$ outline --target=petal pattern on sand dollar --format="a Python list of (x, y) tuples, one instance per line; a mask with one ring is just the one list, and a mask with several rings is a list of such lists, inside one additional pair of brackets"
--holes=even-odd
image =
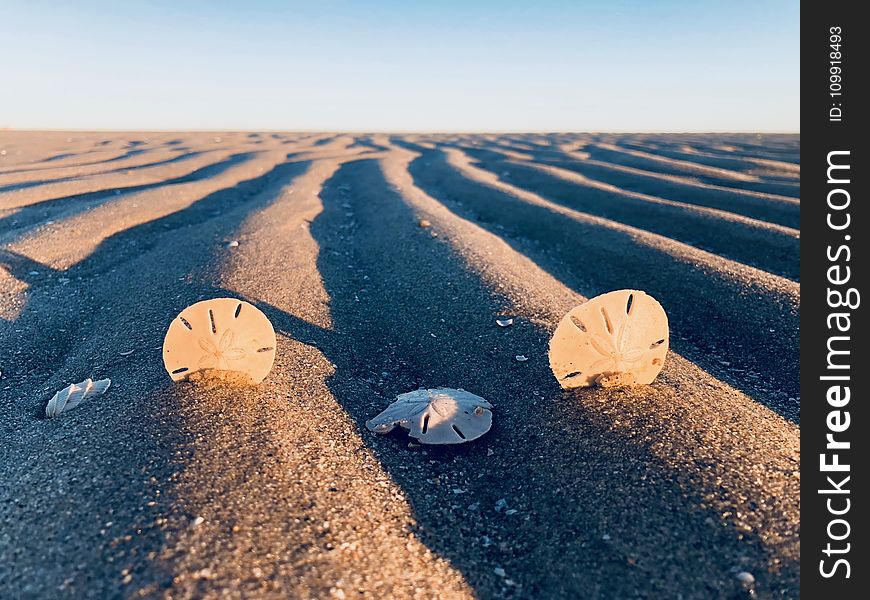
[(220, 298), (194, 304), (183, 311), (171, 324), (164, 343), (164, 363), (173, 380), (185, 379), (195, 374), (200, 377), (206, 376), (209, 371), (229, 371), (242, 375), (253, 383), (259, 383), (268, 373), (274, 361), (276, 342), (273, 328), (264, 314), (251, 304), (231, 298)]
[(650, 383), (661, 370), (667, 350), (668, 327), (666, 314), (660, 304), (641, 290), (619, 290), (595, 298), (571, 310), (560, 323), (550, 343), (550, 365), (563, 388), (595, 385), (605, 377), (608, 382)]

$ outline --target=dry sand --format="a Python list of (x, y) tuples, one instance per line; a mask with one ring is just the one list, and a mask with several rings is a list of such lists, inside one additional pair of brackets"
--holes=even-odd
[[(0, 133), (0, 289), (0, 598), (90, 598), (748, 598), (797, 597), (799, 573), (798, 284), (799, 140), (796, 136), (716, 135), (363, 135), (256, 133)], [(547, 339), (561, 316), (586, 297), (624, 287), (644, 289), (661, 301), (671, 320), (671, 350), (663, 373), (650, 387), (562, 392), (548, 370)], [(195, 300), (228, 295), (247, 299), (269, 315), (278, 334), (277, 364), (261, 386), (248, 389), (199, 384), (171, 385), (159, 353), (170, 318)], [(477, 442), (450, 448), (410, 447), (401, 432), (377, 438), (363, 424), (403, 392), (422, 387), (462, 387), (494, 403), (494, 428)], [(41, 418), (53, 391), (86, 377), (112, 377), (110, 392), (55, 420)], [(757, 583), (748, 591), (737, 578), (751, 572)], [(517, 318), (512, 328), (497, 327), (500, 314)]]

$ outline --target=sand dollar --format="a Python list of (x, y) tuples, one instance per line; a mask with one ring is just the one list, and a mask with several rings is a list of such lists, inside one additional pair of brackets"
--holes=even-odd
[(376, 433), (388, 433), (398, 426), (408, 429), (410, 436), (425, 444), (458, 444), (477, 439), (489, 431), (492, 423), (492, 405), (483, 398), (461, 389), (438, 388), (434, 389), (421, 389), (399, 395), (396, 400), (382, 412), (365, 423), (368, 429)]
[(258, 384), (270, 373), (275, 357), (276, 337), (270, 321), (259, 309), (249, 303), (234, 298), (218, 298), (196, 303), (184, 309), (171, 323), (164, 340), (163, 351), (164, 365), (171, 378), (176, 381), (192, 378), (215, 378), (251, 384)]
[(605, 387), (651, 383), (662, 369), (669, 345), (669, 336), (667, 315), (661, 305), (645, 292), (636, 290), (619, 290), (598, 296), (571, 310), (560, 322), (550, 342), (549, 355), (551, 369), (562, 387), (569, 388), (599, 385)]

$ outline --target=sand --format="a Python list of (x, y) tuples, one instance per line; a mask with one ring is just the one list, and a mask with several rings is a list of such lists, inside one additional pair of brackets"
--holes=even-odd
[[(752, 572), (758, 599), (799, 595), (799, 275), (799, 137), (771, 135), (365, 135), (278, 133), (40, 133), (0, 133), (0, 287), (0, 597), (261, 598), (749, 598), (737, 573)], [(565, 312), (586, 298), (618, 288), (645, 289), (665, 306), (671, 325), (670, 350), (663, 372), (651, 386), (562, 391), (548, 369), (547, 340)], [(206, 382), (173, 384), (162, 367), (161, 346), (170, 320), (193, 301), (228, 296), (245, 299), (270, 317), (278, 337), (275, 368), (260, 386), (246, 389)], [(461, 387), (493, 403), (493, 429), (476, 442), (449, 448), (410, 446), (401, 431), (377, 437), (364, 424), (402, 393), (421, 387)], [(86, 377), (113, 379), (110, 392), (54, 420), (41, 417), (54, 391)], [(495, 324), (500, 315), (516, 318), (509, 328)]]

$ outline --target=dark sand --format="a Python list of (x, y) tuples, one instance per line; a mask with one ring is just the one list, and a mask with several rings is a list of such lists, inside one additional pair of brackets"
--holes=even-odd
[[(788, 598), (799, 596), (798, 282), (799, 140), (796, 136), (716, 135), (363, 135), (0, 132), (0, 289), (0, 598), (356, 598)], [(622, 287), (643, 288), (661, 301), (671, 320), (671, 352), (662, 375), (649, 387), (561, 392), (546, 365), (547, 338), (564, 312), (587, 297)], [(188, 303), (225, 295), (245, 298), (266, 312), (278, 332), (278, 357), (271, 375), (256, 389), (172, 383), (162, 368), (160, 348), (167, 323)], [(377, 438), (363, 424), (401, 393), (420, 387), (462, 387), (494, 403), (494, 428), (479, 441), (453, 448), (410, 447), (402, 432)], [(41, 418), (53, 391), (87, 377), (111, 377), (111, 391), (56, 420)], [(499, 314), (517, 317), (513, 328), (496, 327)], [(737, 580), (741, 571), (757, 581), (750, 591)]]

